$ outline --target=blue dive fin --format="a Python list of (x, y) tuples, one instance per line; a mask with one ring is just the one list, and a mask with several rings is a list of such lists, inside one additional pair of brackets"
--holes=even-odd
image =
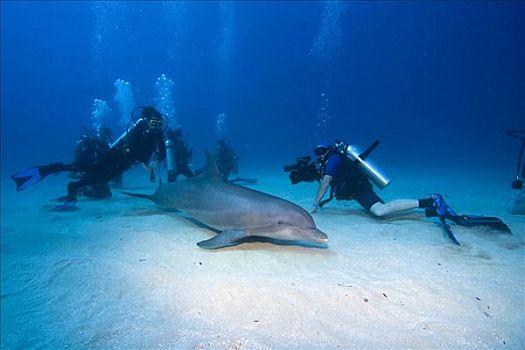
[(433, 213), (433, 216), (438, 216), (444, 228), (444, 229), (448, 236), (455, 244), (460, 245), (459, 241), (455, 237), (450, 227), (446, 221), (447, 218), (450, 218), (447, 216), (455, 216), (457, 215), (451, 207), (447, 205), (442, 195), (438, 194), (433, 194), (432, 199), (434, 200), (433, 207), (425, 210), (427, 216), (432, 216), (427, 213)]
[(459, 246), (460, 244), (455, 237), (450, 227), (446, 221), (444, 217), (440, 216), (439, 218), (444, 227), (444, 229), (448, 236), (453, 242)]
[(63, 211), (73, 211), (78, 209), (76, 206), (76, 201), (66, 201), (66, 202), (60, 205), (58, 205), (51, 209), (51, 211), (58, 211), (56, 212)]
[(16, 183), (17, 187), (17, 191), (21, 191), (37, 183), (42, 180), (46, 176), (41, 176), (39, 169), (39, 167), (35, 167), (31, 168), (27, 168), (20, 171), (10, 176)]
[(74, 167), (74, 163), (67, 165), (60, 163), (54, 163), (47, 165), (28, 168), (19, 171), (10, 177), (16, 182), (17, 187), (17, 191), (21, 191), (39, 182), (44, 179), (47, 175), (59, 173), (59, 172), (69, 170), (69, 171), (76, 170)]

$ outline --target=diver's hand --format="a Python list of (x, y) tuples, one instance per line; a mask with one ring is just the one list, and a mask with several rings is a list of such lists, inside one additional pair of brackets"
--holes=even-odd
[(148, 166), (151, 169), (155, 169), (158, 165), (157, 161), (151, 161)]
[(147, 169), (148, 174), (149, 172), (149, 179), (151, 183), (152, 183), (156, 182), (156, 178), (154, 169), (158, 166), (158, 165), (157, 161), (152, 161), (148, 164)]
[(149, 180), (151, 183), (155, 183), (156, 182), (156, 178), (155, 173), (153, 169), (151, 169), (151, 171), (149, 175)]
[(312, 208), (310, 212), (312, 214), (317, 213), (318, 209), (319, 209), (319, 205), (317, 203), (313, 203), (312, 206)]

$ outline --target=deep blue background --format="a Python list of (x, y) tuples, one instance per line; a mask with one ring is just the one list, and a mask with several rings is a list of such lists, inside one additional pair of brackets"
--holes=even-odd
[[(158, 2), (101, 3), (89, 2), (1, 2), (1, 80), (2, 172), (32, 165), (70, 159), (72, 148), (80, 132), (80, 123), (89, 124), (93, 98), (106, 99), (116, 113), (113, 82), (119, 78), (132, 82), (138, 105), (153, 103), (155, 79), (165, 72), (175, 83), (174, 95), (179, 120), (192, 144), (197, 163), (201, 163), (203, 150), (215, 147), (215, 117), (224, 111), (227, 116), (227, 138), (243, 157), (245, 164), (278, 167), (299, 155), (308, 153), (319, 139), (342, 138), (365, 146), (377, 137), (383, 142), (373, 156), (389, 167), (473, 167), (488, 171), (501, 168), (513, 172), (519, 143), (503, 134), (506, 128), (525, 128), (525, 2), (380, 2), (346, 3), (340, 20), (341, 43), (323, 56), (309, 54), (322, 28), (322, 17), (326, 2), (192, 2), (178, 4)], [(225, 27), (232, 34), (227, 57), (219, 54)], [(316, 126), (320, 110), (324, 105), (331, 118), (323, 127)], [(107, 11), (104, 19), (93, 10), (97, 5)], [(101, 35), (102, 44), (96, 54), (95, 35)], [(120, 134), (116, 123), (120, 118), (115, 112), (113, 128)], [(224, 21), (224, 10), (231, 15), (232, 21)], [(321, 92), (330, 100), (325, 105)]]

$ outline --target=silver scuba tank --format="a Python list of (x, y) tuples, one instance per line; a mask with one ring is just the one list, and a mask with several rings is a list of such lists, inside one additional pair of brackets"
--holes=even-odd
[(131, 123), (123, 134), (110, 145), (110, 149), (114, 149), (118, 147), (122, 147), (122, 146), (126, 141), (127, 143), (127, 138), (132, 129), (136, 127), (142, 119), (140, 119), (136, 121)]
[(176, 180), (175, 176), (176, 176), (175, 154), (175, 149), (173, 141), (169, 140), (165, 140), (166, 154), (166, 167), (168, 175), (168, 182), (172, 182)]
[(382, 190), (391, 182), (391, 178), (382, 172), (374, 163), (374, 162), (367, 158), (373, 148), (377, 147), (378, 142), (376, 143), (372, 144), (363, 154), (362, 150), (358, 146), (354, 145), (350, 145), (346, 146), (345, 153), (352, 161), (357, 161), (359, 166), (366, 174), (371, 181)]

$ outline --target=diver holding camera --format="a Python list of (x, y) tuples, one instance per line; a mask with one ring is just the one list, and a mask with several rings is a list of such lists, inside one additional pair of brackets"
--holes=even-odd
[(290, 172), (289, 178), (290, 178), (292, 184), (296, 184), (302, 182), (311, 182), (320, 180), (320, 174), (316, 164), (311, 158), (310, 156), (304, 156), (296, 158), (296, 164), (290, 165), (284, 165), (284, 172)]
[[(438, 217), (449, 237), (455, 244), (459, 244), (446, 220), (450, 220), (460, 225), (467, 226), (487, 226), (505, 232), (511, 231), (499, 218), (468, 215), (458, 215), (451, 207), (446, 204), (442, 195), (435, 194), (428, 198), (418, 199), (399, 199), (388, 202), (383, 201), (374, 191), (373, 184), (383, 190), (391, 181), (368, 157), (375, 149), (379, 145), (379, 141), (374, 141), (363, 153), (357, 146), (348, 144), (343, 141), (337, 140), (331, 144), (327, 143), (320, 143), (312, 150), (320, 167), (307, 156), (298, 158), (295, 165), (285, 166), (284, 171), (290, 171), (290, 179), (293, 185), (302, 181), (309, 182), (317, 180), (319, 185), (310, 213), (315, 213), (327, 203), (334, 198), (338, 200), (355, 200), (373, 216), (378, 218), (413, 209), (424, 209), (426, 217)], [(324, 200), (323, 198), (330, 187), (330, 196)]]

